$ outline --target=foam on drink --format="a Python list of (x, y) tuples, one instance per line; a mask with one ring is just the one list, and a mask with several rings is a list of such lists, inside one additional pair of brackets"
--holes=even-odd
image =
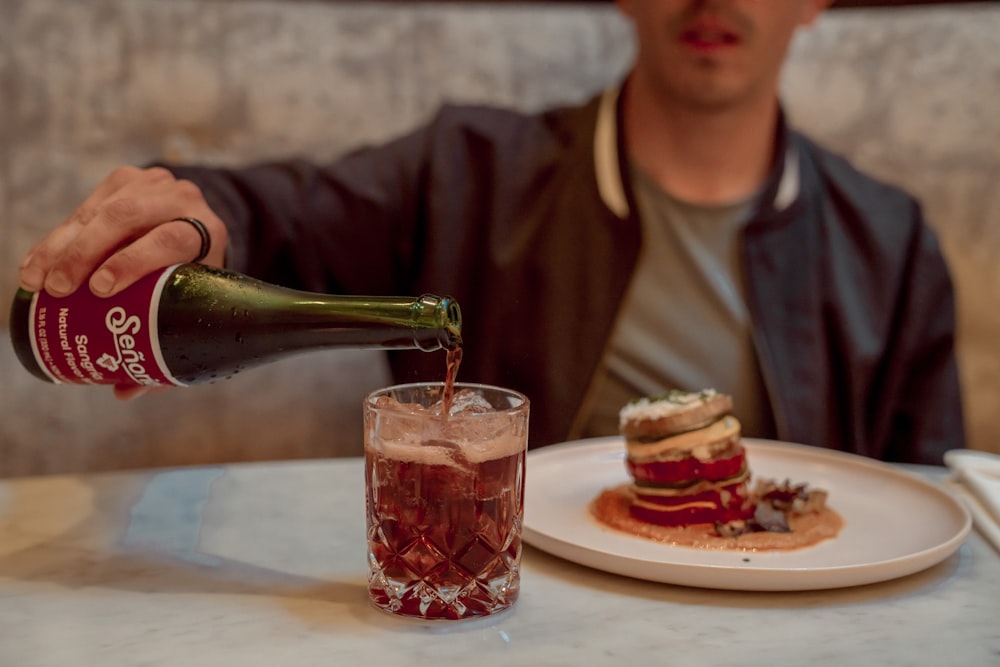
[[(371, 444), (383, 456), (397, 460), (432, 465), (454, 465), (466, 462), (479, 463), (516, 454), (524, 449), (524, 436), (518, 427), (516, 416), (508, 413), (504, 407), (497, 408), (475, 389), (461, 388), (452, 399), (448, 417), (440, 420), (426, 418), (441, 415), (444, 398), (426, 407), (419, 403), (403, 403), (388, 395), (379, 396), (374, 403), (379, 409), (379, 419), (385, 420), (379, 425), (379, 438)], [(510, 404), (507, 408), (518, 407)]]

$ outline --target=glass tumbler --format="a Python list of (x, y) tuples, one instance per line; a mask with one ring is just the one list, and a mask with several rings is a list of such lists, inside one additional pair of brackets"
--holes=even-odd
[(518, 597), (529, 401), (522, 393), (497, 387), (458, 382), (447, 415), (442, 408), (445, 383), (417, 383), (379, 389), (365, 398), (364, 409), (367, 533), (370, 601), (377, 607), (398, 615), (428, 619), (462, 619), (493, 614), (511, 606)]

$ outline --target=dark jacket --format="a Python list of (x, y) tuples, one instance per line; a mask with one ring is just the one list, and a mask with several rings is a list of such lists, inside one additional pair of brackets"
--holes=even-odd
[[(615, 90), (578, 107), (557, 109), (535, 115), (478, 107), (445, 107), (427, 126), (381, 147), (359, 150), (323, 166), (293, 160), (234, 170), (171, 167), (178, 175), (195, 181), (232, 232), (227, 265), (268, 281), (304, 289), (336, 293), (413, 295), (425, 292), (454, 295), (462, 307), (465, 355), (458, 379), (509, 386), (531, 398), (531, 446), (573, 439), (584, 422), (588, 391), (637, 259), (641, 238), (623, 155)], [(773, 190), (742, 236), (742, 255), (754, 340), (774, 417), (775, 433), (757, 435), (837, 449), (888, 460), (940, 463), (944, 450), (965, 445), (954, 345), (954, 298), (946, 264), (916, 202), (900, 190), (869, 178), (782, 124)], [(390, 364), (397, 381), (444, 378), (444, 355), (416, 352), (391, 353)]]

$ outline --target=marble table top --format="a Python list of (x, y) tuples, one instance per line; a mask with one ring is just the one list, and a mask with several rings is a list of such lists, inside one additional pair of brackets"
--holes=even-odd
[[(157, 665), (532, 665), (882, 665), (1000, 665), (1000, 555), (974, 531), (954, 555), (926, 571), (885, 583), (827, 591), (754, 593), (697, 589), (645, 582), (586, 568), (527, 547), (524, 554), (521, 597), (512, 610), (492, 618), (456, 623), (400, 620), (368, 605), (366, 590), (362, 461), (355, 459), (244, 464), (95, 475), (28, 478), (0, 481), (0, 666)], [(941, 477), (942, 471), (923, 468), (923, 473)]]

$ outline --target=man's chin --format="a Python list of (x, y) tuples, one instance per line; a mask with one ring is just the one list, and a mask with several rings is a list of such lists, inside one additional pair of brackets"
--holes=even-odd
[(711, 112), (733, 111), (750, 107), (756, 107), (765, 102), (771, 100), (778, 94), (771, 82), (761, 78), (753, 78), (745, 72), (732, 67), (721, 66), (717, 63), (707, 62), (688, 69), (684, 75), (665, 81), (666, 88), (678, 104)]

